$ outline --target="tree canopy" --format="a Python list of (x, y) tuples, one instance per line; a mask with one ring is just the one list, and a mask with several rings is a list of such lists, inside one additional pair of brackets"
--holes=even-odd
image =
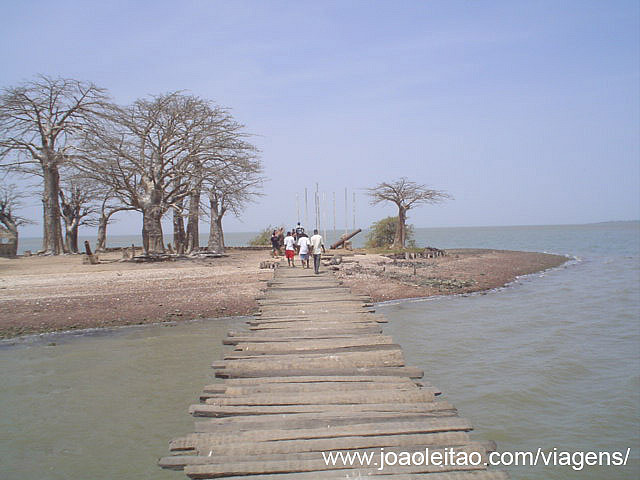
[(405, 248), (406, 239), (406, 219), (408, 210), (422, 204), (433, 204), (440, 203), (453, 197), (446, 192), (429, 188), (425, 185), (416, 183), (407, 179), (406, 176), (392, 182), (384, 182), (366, 190), (371, 199), (371, 205), (376, 205), (385, 202), (390, 202), (396, 205), (398, 209), (398, 214), (394, 238), (392, 246), (395, 248)]

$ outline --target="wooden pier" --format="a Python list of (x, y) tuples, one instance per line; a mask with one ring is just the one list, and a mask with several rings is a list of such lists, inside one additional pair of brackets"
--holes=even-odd
[[(355, 479), (371, 476), (379, 480), (391, 479), (470, 480), (501, 480), (509, 477), (503, 472), (487, 470), (484, 464), (488, 453), (496, 447), (491, 443), (470, 440), (471, 423), (458, 416), (455, 407), (446, 401), (437, 401), (438, 389), (421, 380), (423, 371), (406, 365), (401, 347), (381, 331), (386, 318), (374, 312), (370, 299), (354, 295), (327, 271), (315, 276), (312, 269), (282, 267), (276, 270), (260, 303), (262, 311), (249, 321), (247, 330), (229, 332), (223, 343), (235, 346), (222, 360), (213, 364), (217, 377), (225, 378), (224, 382), (205, 386), (199, 403), (189, 409), (197, 419), (194, 433), (170, 441), (170, 454), (158, 462), (163, 468), (182, 469), (188, 477), (195, 479), (225, 478), (229, 479), (276, 480)], [(415, 453), (414, 462), (428, 449), (430, 453), (455, 454), (457, 459), (474, 452), (474, 459), (481, 457), (482, 465), (387, 465), (380, 470), (381, 448), (390, 460), (402, 452)], [(373, 454), (371, 465), (326, 462), (324, 455), (339, 451), (347, 453)]]

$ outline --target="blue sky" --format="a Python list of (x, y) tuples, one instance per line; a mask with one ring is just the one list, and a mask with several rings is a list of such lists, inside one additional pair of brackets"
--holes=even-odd
[[(411, 211), (409, 221), (419, 227), (577, 223), (640, 219), (640, 4), (636, 1), (305, 1), (3, 2), (0, 38), (0, 86), (14, 85), (38, 73), (89, 80), (108, 89), (117, 103), (126, 103), (145, 95), (183, 89), (230, 107), (260, 148), (268, 178), (263, 197), (240, 218), (225, 221), (227, 231), (253, 231), (269, 224), (291, 224), (296, 221), (296, 196), (318, 184), (329, 200), (337, 193), (338, 226), (344, 226), (344, 187), (349, 191), (349, 225), (351, 221), (351, 195), (355, 190), (358, 227), (394, 213), (393, 207), (369, 207), (363, 188), (403, 176), (451, 193), (456, 200)], [(138, 233), (140, 217), (133, 215), (114, 224), (112, 233)], [(36, 220), (40, 218), (35, 198), (26, 213)], [(40, 225), (24, 228), (23, 236), (39, 235)]]

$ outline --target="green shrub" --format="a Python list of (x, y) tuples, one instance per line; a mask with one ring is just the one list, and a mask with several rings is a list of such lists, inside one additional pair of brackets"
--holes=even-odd
[(273, 231), (277, 229), (271, 226), (268, 226), (249, 242), (249, 246), (271, 246), (271, 238)]
[[(379, 248), (388, 247), (393, 243), (395, 234), (398, 217), (388, 217), (372, 224), (368, 233), (365, 248)], [(413, 225), (406, 225), (406, 244), (411, 247), (415, 246)]]

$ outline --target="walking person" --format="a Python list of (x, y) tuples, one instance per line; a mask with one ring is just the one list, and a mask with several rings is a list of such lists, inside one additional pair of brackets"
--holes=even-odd
[(274, 230), (271, 237), (272, 251), (272, 257), (277, 258), (279, 253), (280, 245), (280, 239), (278, 235), (276, 230)]
[(285, 255), (287, 259), (288, 265), (295, 268), (294, 257), (295, 259), (295, 239), (288, 230), (287, 235), (284, 239), (285, 251)]
[(299, 248), (299, 254), (301, 261), (302, 267), (304, 268), (306, 263), (306, 268), (310, 268), (309, 261), (309, 251), (310, 241), (306, 234), (302, 233), (298, 240), (297, 244)]
[(312, 249), (314, 264), (314, 270), (315, 274), (319, 274), (319, 270), (321, 255), (325, 250), (323, 242), (322, 236), (318, 234), (318, 230), (314, 228), (314, 235), (310, 239)]

